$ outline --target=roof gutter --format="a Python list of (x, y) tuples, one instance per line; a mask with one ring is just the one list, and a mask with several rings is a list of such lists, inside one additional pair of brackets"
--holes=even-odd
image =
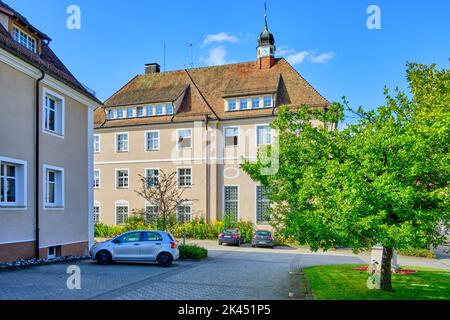
[(35, 97), (35, 255), (38, 260), (40, 256), (39, 252), (40, 242), (40, 225), (39, 221), (40, 209), (39, 211), (40, 206), (39, 202), (40, 186), (39, 174), (40, 170), (40, 104), (39, 106), (40, 98), (40, 82), (45, 78), (45, 72), (40, 68), (41, 76), (36, 80)]

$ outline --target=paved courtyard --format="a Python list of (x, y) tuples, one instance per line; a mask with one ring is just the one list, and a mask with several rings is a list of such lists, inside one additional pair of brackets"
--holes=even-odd
[[(290, 285), (289, 272), (305, 266), (331, 264), (368, 263), (370, 258), (367, 254), (355, 255), (345, 250), (341, 250), (324, 253), (312, 253), (305, 249), (282, 248), (270, 249), (244, 247), (218, 246), (215, 241), (197, 241), (209, 249), (209, 257), (201, 262), (187, 261), (178, 261), (170, 268), (161, 268), (156, 265), (136, 264), (116, 264), (108, 266), (101, 266), (89, 260), (74, 263), (81, 268), (81, 290), (68, 290), (66, 283), (69, 275), (65, 272), (70, 264), (61, 264), (38, 266), (12, 271), (0, 272), (0, 299), (116, 299), (120, 300), (135, 299), (177, 299), (181, 300), (226, 299), (244, 300), (249, 299), (288, 299)], [(403, 265), (450, 269), (450, 260), (446, 259), (436, 260), (401, 257), (398, 262)]]

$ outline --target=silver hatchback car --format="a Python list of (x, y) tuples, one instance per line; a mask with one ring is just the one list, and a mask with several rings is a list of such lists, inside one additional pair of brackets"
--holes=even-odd
[(179, 251), (177, 247), (177, 243), (169, 232), (146, 230), (139, 230), (137, 231), (129, 231), (110, 240), (93, 245), (90, 251), (90, 256), (100, 264), (109, 264), (114, 261), (123, 262), (156, 262), (163, 267), (170, 267), (173, 261), (179, 259)]

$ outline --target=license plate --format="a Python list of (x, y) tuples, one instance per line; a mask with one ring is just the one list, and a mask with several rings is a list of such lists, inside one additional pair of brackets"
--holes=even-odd
[(224, 238), (231, 238), (231, 236), (224, 236)]
[(267, 242), (261, 241), (257, 242), (260, 244), (265, 244)]

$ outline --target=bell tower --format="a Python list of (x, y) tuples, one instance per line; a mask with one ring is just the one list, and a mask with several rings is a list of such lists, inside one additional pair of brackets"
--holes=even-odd
[(258, 39), (257, 55), (258, 65), (260, 69), (267, 69), (271, 67), (275, 62), (275, 50), (276, 52), (275, 40), (273, 34), (269, 32), (267, 20), (267, 9), (264, 16), (264, 30), (259, 34)]

